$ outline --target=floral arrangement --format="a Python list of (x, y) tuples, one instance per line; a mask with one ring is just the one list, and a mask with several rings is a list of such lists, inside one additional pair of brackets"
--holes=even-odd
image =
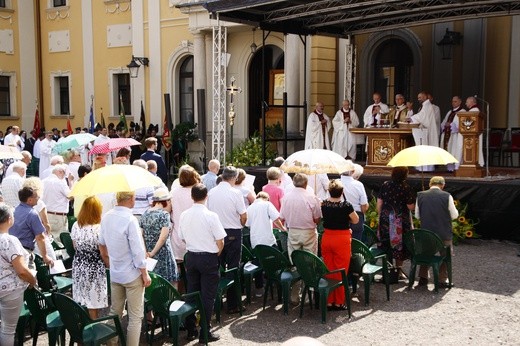
[(371, 228), (375, 230), (378, 228), (379, 218), (379, 216), (377, 210), (377, 200), (375, 196), (372, 196), (372, 198), (369, 202), (369, 207), (366, 213), (365, 214), (365, 224), (366, 224)]
[(459, 218), (452, 220), (453, 238), (453, 243), (457, 244), (460, 240), (468, 238), (478, 238), (479, 236), (475, 231), (475, 226), (479, 221), (474, 221), (466, 216), (468, 205), (467, 203), (462, 203), (458, 200), (455, 200), (454, 203), (459, 213)]
[[(236, 167), (247, 167), (258, 166), (262, 164), (262, 152), (263, 150), (262, 139), (258, 133), (255, 134), (243, 142), (233, 148), (232, 149), (232, 160), (229, 152), (226, 156), (226, 162)], [(269, 165), (273, 158), (274, 159), (276, 154), (267, 146), (265, 147), (266, 163)]]
[[(458, 200), (455, 200), (454, 202), (460, 216), (456, 219), (452, 220), (453, 238), (453, 243), (456, 244), (461, 240), (468, 238), (478, 238), (479, 236), (475, 231), (475, 226), (479, 221), (474, 221), (470, 218), (467, 217), (467, 213), (468, 203), (462, 203)], [(377, 205), (377, 200), (375, 196), (372, 196), (372, 198), (369, 202), (369, 207), (365, 215), (365, 222), (371, 229), (378, 229), (379, 217), (376, 207)], [(414, 228), (420, 228), (420, 221), (413, 216), (413, 222)]]

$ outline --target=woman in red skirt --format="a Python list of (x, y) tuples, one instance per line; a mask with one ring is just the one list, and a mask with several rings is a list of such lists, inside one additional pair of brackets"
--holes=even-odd
[[(330, 271), (343, 268), (348, 272), (351, 254), (351, 239), (352, 233), (350, 227), (350, 223), (355, 224), (359, 222), (359, 218), (352, 206), (344, 197), (343, 190), (343, 186), (340, 180), (332, 180), (329, 185), (329, 190), (330, 198), (322, 202), (323, 225), (325, 230), (322, 238), (321, 249), (324, 262)], [(327, 305), (330, 310), (345, 310), (345, 293), (342, 287), (333, 291), (329, 295)], [(341, 280), (341, 273), (329, 274), (329, 278)]]

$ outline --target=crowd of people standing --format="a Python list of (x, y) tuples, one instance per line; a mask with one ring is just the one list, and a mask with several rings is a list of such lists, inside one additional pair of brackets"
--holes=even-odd
[[(146, 151), (132, 161), (133, 148), (123, 148), (115, 155), (97, 155), (91, 158), (91, 165), (83, 161), (82, 147), (48, 158), (48, 165), (42, 158), (46, 143), (40, 143), (40, 167), (31, 171), (44, 176), (26, 178), (27, 168), (32, 162), (31, 152), (21, 160), (6, 163), (6, 172), (11, 171), (2, 182), (3, 201), (0, 205), (0, 266), (9, 274), (0, 279), (7, 289), (0, 294), (1, 334), (2, 345), (11, 345), (14, 339), (14, 326), (6, 313), (19, 313), (25, 287), (37, 285), (31, 270), (36, 254), (51, 268), (57, 259), (49, 245), (52, 240), (59, 241), (62, 233), (70, 233), (76, 252), (72, 265), (73, 299), (87, 307), (90, 317), (95, 318), (109, 305), (106, 269), (110, 269), (111, 313), (121, 315), (126, 308), (128, 317), (127, 340), (128, 345), (138, 345), (143, 317), (143, 291), (152, 283), (147, 268), (148, 257), (158, 260), (154, 271), (169, 281), (182, 292), (200, 292), (206, 315), (200, 334), (193, 315), (186, 322), (188, 340), (199, 338), (200, 342), (219, 340), (219, 336), (211, 330), (211, 319), (221, 267), (234, 268), (240, 266), (243, 226), (250, 227), (251, 245), (275, 246), (274, 227), (288, 234), (287, 247), (290, 256), (295, 249), (304, 249), (317, 255), (319, 245), (325, 263), (330, 270), (349, 268), (351, 238), (362, 240), (364, 215), (368, 207), (366, 191), (359, 179), (363, 167), (350, 162), (347, 170), (337, 180), (297, 173), (292, 178), (280, 169), (284, 158), (277, 158), (266, 173), (268, 183), (256, 194), (243, 170), (230, 166), (221, 168), (218, 160), (210, 160), (207, 173), (201, 176), (193, 167), (186, 165), (179, 168), (178, 177), (168, 190), (167, 174), (161, 185), (148, 188), (89, 196), (71, 201), (70, 188), (93, 170), (111, 164), (130, 164), (143, 168), (143, 173), (161, 176), (166, 164), (156, 150), (159, 143), (155, 136), (144, 139)], [(408, 254), (402, 244), (402, 235), (411, 228), (411, 211), (433, 228), (442, 230), (442, 239), (449, 245), (450, 235), (453, 199), (442, 190), (445, 182), (438, 177), (430, 182), (431, 191), (419, 194), (417, 200), (406, 182), (407, 168), (398, 168), (392, 174), (392, 180), (382, 186), (377, 205), (380, 216), (379, 236), (382, 248), (390, 248), (397, 267), (401, 267)], [(345, 310), (345, 296), (343, 290), (334, 290), (326, 303), (330, 310)], [(227, 294), (227, 313), (234, 314), (243, 311), (239, 297), (231, 289)], [(186, 268), (187, 287), (183, 287), (179, 273), (181, 264)], [(263, 277), (259, 274), (254, 278), (258, 295), (263, 288)], [(299, 286), (295, 285), (290, 298), (295, 304), (299, 301)], [(93, 144), (108, 139), (106, 128), (101, 130)], [(48, 132), (39, 141), (55, 141), (54, 133)], [(320, 244), (317, 229), (318, 224), (323, 224), (323, 236)], [(11, 145), (24, 149), (14, 134)], [(423, 268), (419, 284), (424, 284), (428, 274)], [(78, 218), (69, 226), (69, 215)], [(440, 221), (433, 218), (437, 214), (445, 216)], [(324, 136), (322, 145), (329, 145)], [(318, 131), (318, 137), (327, 133)]]

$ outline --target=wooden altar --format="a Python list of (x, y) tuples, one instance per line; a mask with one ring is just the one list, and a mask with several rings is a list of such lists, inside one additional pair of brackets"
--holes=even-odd
[(393, 168), (386, 165), (392, 159), (395, 154), (404, 149), (409, 147), (414, 146), (414, 142), (411, 128), (351, 128), (350, 132), (355, 134), (367, 136), (367, 162), (364, 168), (365, 172), (371, 173), (383, 170), (388, 171)]

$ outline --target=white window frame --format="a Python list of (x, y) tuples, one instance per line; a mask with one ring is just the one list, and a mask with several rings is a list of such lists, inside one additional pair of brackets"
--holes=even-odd
[[(120, 68), (113, 68), (109, 69), (108, 81), (109, 89), (108, 91), (110, 96), (109, 99), (110, 114), (108, 115), (111, 117), (119, 117), (119, 112), (118, 110), (119, 98), (117, 80), (117, 76), (115, 75), (122, 74), (126, 74), (130, 75), (130, 72), (128, 68), (118, 67)], [(130, 96), (131, 100), (133, 99), (134, 87), (133, 89), (132, 80), (130, 77)], [(134, 114), (132, 108), (130, 114)], [(127, 114), (126, 118), (129, 119), (129, 117)], [(130, 102), (131, 107), (132, 107), (132, 102)]]
[[(51, 102), (51, 113), (55, 116), (73, 116), (72, 84), (71, 71), (54, 71), (50, 73)], [(60, 88), (59, 81), (58, 77), (68, 77), (69, 85), (68, 89), (69, 93), (69, 114), (59, 114), (60, 106)]]
[[(0, 71), (0, 76), (4, 76), (9, 77), (9, 92), (10, 108), (10, 112), (9, 116), (13, 117), (17, 115), (16, 90), (17, 86), (16, 77), (16, 73), (12, 72)], [(5, 116), (0, 116), (0, 119), (7, 117)]]

